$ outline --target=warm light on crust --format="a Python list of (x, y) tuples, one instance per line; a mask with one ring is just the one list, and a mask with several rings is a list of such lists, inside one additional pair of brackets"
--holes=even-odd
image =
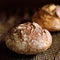
[(32, 21), (36, 22), (37, 23), (43, 27), (43, 28), (48, 29), (48, 30), (53, 32), (54, 31), (60, 31), (60, 7), (59, 9), (60, 6), (52, 4), (48, 5), (46, 5), (42, 7), (39, 11), (35, 12), (33, 16), (32, 17)]

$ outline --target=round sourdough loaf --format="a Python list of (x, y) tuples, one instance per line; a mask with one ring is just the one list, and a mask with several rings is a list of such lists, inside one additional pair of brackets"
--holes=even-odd
[(27, 23), (20, 24), (16, 27), (12, 29), (8, 35), (7, 35), (6, 39), (5, 43), (6, 41), (6, 46), (11, 50), (19, 54), (24, 54), (28, 55), (35, 54), (46, 51), (51, 45), (52, 43), (52, 37), (48, 30), (44, 29), (42, 29), (42, 27), (36, 23), (35, 22), (31, 23), (32, 22), (25, 22)]

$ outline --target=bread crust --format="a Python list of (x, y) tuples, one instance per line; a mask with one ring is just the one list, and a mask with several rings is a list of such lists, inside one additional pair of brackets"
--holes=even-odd
[(51, 5), (47, 5), (43, 6), (40, 10), (39, 8), (39, 11), (35, 12), (33, 16), (32, 17), (32, 21), (36, 22), (37, 23), (43, 27), (43, 28), (47, 29), (52, 32), (56, 31), (60, 31), (60, 16), (59, 18), (60, 15), (58, 13), (60, 10), (58, 9), (60, 6), (58, 8), (58, 5), (50, 4)]
[(17, 27), (12, 29), (10, 33), (7, 35), (6, 39), (5, 43), (6, 41), (6, 46), (11, 50), (19, 54), (24, 54), (28, 55), (35, 54), (46, 51), (51, 45), (52, 43), (52, 37), (48, 30), (44, 29), (41, 28), (41, 26), (34, 22), (33, 23), (27, 22), (28, 23), (21, 24), (17, 26)]

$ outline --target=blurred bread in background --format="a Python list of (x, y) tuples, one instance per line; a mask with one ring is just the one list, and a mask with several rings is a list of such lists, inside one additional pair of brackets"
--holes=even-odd
[(46, 4), (48, 5), (44, 5), (42, 8), (35, 12), (33, 16), (32, 17), (32, 21), (33, 21), (39, 24), (44, 28), (47, 29), (52, 32), (56, 31), (60, 31), (60, 6), (59, 5), (51, 4)]

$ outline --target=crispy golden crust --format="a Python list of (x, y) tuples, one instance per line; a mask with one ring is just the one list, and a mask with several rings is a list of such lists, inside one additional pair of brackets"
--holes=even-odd
[(60, 31), (60, 20), (59, 15), (57, 11), (59, 11), (58, 8), (59, 7), (53, 4), (49, 5), (46, 5), (42, 7), (39, 11), (35, 12), (35, 13), (32, 17), (32, 21), (33, 21), (39, 24), (44, 28), (48, 29), (50, 31)]
[(15, 28), (13, 29), (12, 30), (8, 35), (6, 39), (6, 46), (13, 51), (19, 54), (36, 54), (40, 52), (46, 51), (51, 45), (52, 41), (52, 38), (50, 34), (47, 30), (40, 28), (42, 27), (37, 24), (38, 23), (32, 22), (34, 23), (26, 22), (28, 23), (21, 24)]

